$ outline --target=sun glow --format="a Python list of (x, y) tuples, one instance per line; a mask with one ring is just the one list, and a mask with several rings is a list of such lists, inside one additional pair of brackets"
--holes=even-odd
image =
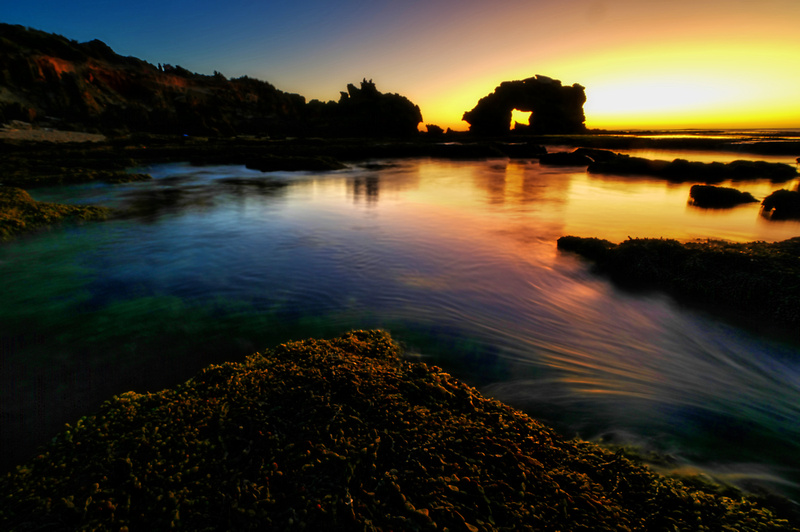
[(512, 110), (511, 125), (512, 129), (515, 123), (519, 123), (525, 125), (529, 125), (529, 120), (532, 114), (530, 111), (526, 112), (515, 109)]

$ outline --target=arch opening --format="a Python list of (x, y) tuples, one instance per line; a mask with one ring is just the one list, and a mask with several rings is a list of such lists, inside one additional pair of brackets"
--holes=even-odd
[(528, 127), (533, 113), (532, 111), (521, 111), (515, 108), (511, 113), (511, 121), (509, 125), (511, 130), (518, 129), (523, 129)]

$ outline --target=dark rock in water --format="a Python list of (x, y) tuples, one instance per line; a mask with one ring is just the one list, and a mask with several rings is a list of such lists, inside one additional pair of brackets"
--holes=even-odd
[(537, 76), (523, 80), (502, 82), (492, 93), (481, 99), (472, 110), (465, 112), (462, 119), (470, 124), (470, 132), (481, 135), (502, 135), (509, 134), (513, 109), (526, 112), (532, 111), (527, 128), (521, 125), (516, 129), (535, 134), (550, 133), (581, 133), (585, 131), (583, 106), (586, 100), (584, 87), (577, 84), (570, 86), (562, 86), (560, 81), (543, 76)]
[(738, 160), (726, 164), (718, 162), (705, 163), (699, 162), (692, 162), (682, 159), (676, 159), (672, 161), (654, 160), (615, 153), (614, 157), (605, 157), (590, 164), (587, 170), (591, 173), (627, 175), (648, 175), (662, 178), (675, 182), (683, 182), (691, 180), (698, 180), (708, 183), (716, 183), (727, 180), (768, 179), (774, 182), (786, 181), (797, 177), (797, 170), (789, 165), (781, 163), (771, 163), (763, 161), (752, 161)]
[(338, 170), (347, 167), (340, 162), (329, 157), (311, 157), (291, 156), (285, 157), (269, 155), (250, 159), (245, 163), (246, 168), (258, 170), (263, 172), (284, 171), (321, 171)]
[(600, 161), (608, 161), (612, 159), (618, 155), (615, 152), (608, 150), (592, 148), (583, 148), (583, 147), (575, 150), (573, 153), (577, 154), (584, 155), (592, 159), (593, 162)]
[(454, 159), (475, 159), (498, 158), (507, 157), (504, 151), (493, 145), (482, 143), (448, 143), (429, 146), (425, 151), (429, 156), (441, 158)]
[(748, 192), (743, 192), (733, 188), (712, 186), (708, 185), (693, 185), (690, 190), (690, 203), (698, 207), (711, 208), (729, 208), (740, 204), (756, 202), (759, 201)]
[(540, 163), (546, 165), (577, 166), (587, 166), (595, 161), (588, 156), (580, 153), (576, 152), (556, 152), (544, 154), (538, 158)]
[(774, 192), (765, 198), (762, 203), (762, 215), (767, 218), (773, 220), (796, 219), (800, 219), (800, 191), (793, 191), (782, 189)]
[(523, 143), (503, 143), (498, 145), (497, 148), (511, 158), (538, 158), (547, 153), (547, 149), (541, 145), (528, 142)]

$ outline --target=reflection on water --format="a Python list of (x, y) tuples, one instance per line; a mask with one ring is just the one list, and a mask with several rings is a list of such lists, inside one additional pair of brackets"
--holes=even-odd
[[(713, 212), (687, 206), (690, 183), (676, 185), (657, 180), (588, 175), (579, 168), (540, 167), (537, 162), (499, 159), (483, 162), (389, 161), (325, 173), (261, 173), (238, 167), (159, 166), (149, 169), (155, 181), (108, 186), (99, 184), (35, 191), (37, 200), (108, 204), (127, 213), (115, 221), (54, 229), (0, 248), (3, 448), (8, 450), (5, 467), (27, 456), (31, 444), (45, 441), (64, 423), (89, 412), (110, 395), (132, 389), (153, 390), (185, 380), (207, 363), (236, 359), (279, 342), (312, 336), (329, 337), (353, 328), (386, 327), (414, 355), (437, 364), (493, 395), (552, 423), (565, 432), (648, 445), (720, 471), (792, 484), (799, 481), (800, 364), (796, 347), (758, 337), (700, 313), (681, 308), (665, 296), (624, 294), (592, 275), (579, 259), (556, 252), (555, 239), (566, 234), (621, 240), (630, 237), (716, 238), (774, 241), (800, 235), (800, 222), (768, 222), (759, 216), (757, 204)], [(781, 186), (749, 181), (735, 186), (761, 197)]]

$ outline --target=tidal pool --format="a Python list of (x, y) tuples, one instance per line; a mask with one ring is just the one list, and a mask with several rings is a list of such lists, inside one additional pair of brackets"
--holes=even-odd
[[(414, 159), (374, 161), (335, 172), (262, 173), (235, 166), (160, 165), (145, 169), (155, 178), (149, 182), (31, 190), (37, 200), (107, 205), (125, 214), (111, 221), (55, 228), (0, 246), (0, 362), (3, 464), (5, 470), (34, 454), (36, 446), (114, 394), (130, 390), (147, 392), (178, 384), (208, 364), (237, 359), (288, 340), (338, 335), (350, 329), (385, 328), (404, 345), (409, 355), (439, 366), (483, 391), (559, 428), (565, 434), (634, 444), (675, 455), (684, 465), (703, 467), (727, 478), (761, 482), (796, 494), (800, 478), (800, 347), (752, 333), (656, 294), (629, 294), (593, 275), (585, 262), (556, 250), (556, 239), (562, 235), (594, 236), (618, 242), (629, 237), (710, 238), (777, 241), (800, 235), (799, 222), (770, 222), (759, 216), (758, 203), (727, 210), (703, 210), (686, 205), (690, 186), (646, 178), (588, 175), (583, 168), (542, 167), (534, 160), (453, 161)], [(797, 186), (797, 181), (781, 184), (757, 181), (732, 184), (761, 199), (775, 189)]]

